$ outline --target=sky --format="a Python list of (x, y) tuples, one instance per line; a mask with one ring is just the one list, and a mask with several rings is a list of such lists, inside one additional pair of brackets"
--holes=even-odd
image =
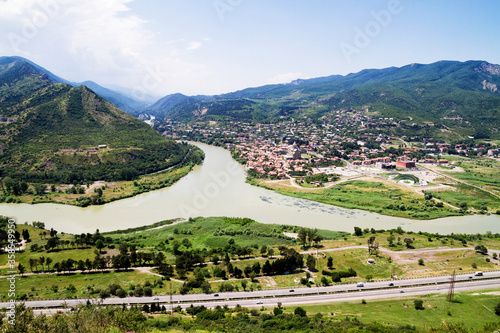
[(398, 67), (413, 63), (430, 63), (441, 60), (483, 60), (500, 65), (500, 21), (497, 17), (500, 10), (500, 1), (492, 0), (203, 0), (0, 0), (0, 56), (19, 56), (27, 58), (57, 75), (72, 82), (91, 80), (101, 85), (127, 88), (132, 96), (139, 98), (147, 95), (162, 96), (173, 93), (214, 95), (272, 83), (286, 83), (299, 78), (303, 79), (338, 74), (344, 75), (368, 68)]

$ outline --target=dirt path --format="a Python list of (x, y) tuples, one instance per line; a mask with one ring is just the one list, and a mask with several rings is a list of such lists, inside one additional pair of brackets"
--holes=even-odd
[(479, 186), (474, 185), (467, 182), (459, 179), (442, 173), (438, 171), (427, 168), (424, 166), (422, 166), (422, 167), (439, 175), (453, 180), (459, 183), (461, 183), (475, 188), (486, 192), (494, 196), (495, 197), (500, 198), (500, 195), (493, 193), (493, 192), (483, 188)]
[(93, 193), (94, 189), (104, 186), (107, 183), (104, 181), (96, 181), (86, 189), (85, 194), (87, 195), (91, 195)]

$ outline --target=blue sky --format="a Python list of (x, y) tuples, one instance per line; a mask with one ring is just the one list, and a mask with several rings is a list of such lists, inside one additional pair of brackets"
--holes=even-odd
[(28, 58), (58, 75), (72, 81), (92, 80), (102, 85), (118, 85), (131, 89), (136, 98), (146, 94), (161, 96), (178, 92), (191, 95), (200, 94), (217, 94), (270, 83), (283, 83), (296, 79), (357, 72), (366, 68), (380, 68), (417, 63), (429, 63), (440, 60), (483, 60), (500, 64), (500, 21), (496, 17), (500, 11), (500, 2), (495, 0), (464, 1), (460, 0), (366, 0), (362, 1), (312, 0), (77, 0), (0, 0), (0, 55), (18, 55)]

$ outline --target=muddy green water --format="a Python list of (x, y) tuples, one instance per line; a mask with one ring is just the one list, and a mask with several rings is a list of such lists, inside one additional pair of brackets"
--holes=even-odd
[(198, 143), (193, 143), (205, 151), (206, 158), (202, 166), (197, 167), (189, 174), (171, 187), (104, 205), (81, 208), (72, 206), (52, 204), (0, 204), (0, 214), (14, 217), (20, 223), (27, 221), (41, 221), (46, 223), (46, 227), (70, 233), (94, 232), (97, 228), (102, 232), (146, 225), (162, 220), (180, 217), (217, 216), (249, 217), (263, 223), (278, 223), (352, 232), (354, 226), (365, 228), (387, 229), (401, 226), (406, 230), (446, 233), (483, 233), (487, 231), (500, 232), (500, 216), (495, 215), (487, 216), (478, 215), (446, 218), (428, 221), (418, 221), (381, 215), (358, 210), (351, 210), (285, 196), (245, 183), (245, 174), (243, 168), (232, 159), (229, 152), (221, 148)]

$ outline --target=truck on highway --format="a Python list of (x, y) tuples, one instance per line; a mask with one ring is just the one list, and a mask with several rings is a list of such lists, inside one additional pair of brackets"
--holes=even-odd
[(478, 271), (474, 273), (474, 276), (483, 276), (483, 272), (482, 271)]

